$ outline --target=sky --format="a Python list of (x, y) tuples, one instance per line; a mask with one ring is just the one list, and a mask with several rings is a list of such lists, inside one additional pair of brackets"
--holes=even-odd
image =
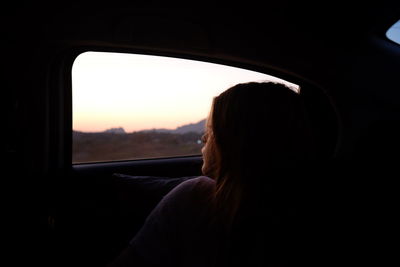
[[(230, 87), (238, 83), (254, 81), (284, 81), (265, 74), (224, 65), (177, 58), (132, 54), (101, 52), (86, 52), (79, 55), (74, 62), (72, 70), (73, 120), (73, 127), (74, 131), (95, 132), (104, 131), (111, 128), (122, 127), (128, 132), (160, 128), (174, 129), (185, 124), (195, 123), (207, 117), (214, 97)], [(288, 83), (290, 86), (298, 86)]]

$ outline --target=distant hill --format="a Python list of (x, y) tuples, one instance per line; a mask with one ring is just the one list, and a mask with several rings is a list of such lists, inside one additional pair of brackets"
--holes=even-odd
[(118, 128), (111, 128), (104, 131), (104, 133), (111, 133), (120, 134), (124, 134), (126, 133), (124, 129), (125, 128), (120, 127), (116, 127)]
[(165, 133), (182, 134), (191, 133), (189, 132), (198, 133), (203, 133), (205, 129), (205, 124), (206, 120), (204, 119), (196, 123), (192, 123), (177, 127), (176, 129), (154, 128), (156, 129), (147, 130), (139, 131), (142, 132), (156, 132)]
[(179, 133), (180, 134), (192, 132), (200, 133), (204, 132), (205, 128), (205, 124), (206, 120), (204, 119), (197, 123), (193, 123), (181, 126), (172, 131), (175, 133)]
[[(196, 133), (201, 134), (204, 132), (205, 128), (206, 119), (204, 119), (196, 123), (192, 123), (180, 126), (175, 129), (171, 129), (159, 128), (145, 130), (139, 131), (138, 132), (146, 133), (147, 132), (168, 133), (177, 134)], [(98, 133), (102, 133), (121, 134), (127, 134), (123, 127), (114, 127)], [(75, 131), (74, 129), (74, 133), (83, 133), (85, 132)], [(93, 132), (91, 133), (95, 133), (97, 132)]]

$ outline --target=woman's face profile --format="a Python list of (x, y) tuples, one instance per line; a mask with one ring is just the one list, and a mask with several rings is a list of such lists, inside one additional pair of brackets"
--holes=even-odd
[(202, 153), (203, 158), (203, 162), (202, 171), (203, 175), (207, 176), (211, 178), (215, 178), (214, 175), (216, 171), (216, 165), (217, 167), (216, 158), (216, 151), (215, 142), (212, 131), (210, 119), (207, 119), (206, 127), (206, 131), (202, 138), (204, 145), (201, 151)]

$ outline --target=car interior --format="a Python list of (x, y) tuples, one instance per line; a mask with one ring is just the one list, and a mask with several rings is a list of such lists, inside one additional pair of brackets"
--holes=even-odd
[[(4, 8), (1, 16), (3, 93), (2, 100), (6, 118), (3, 148), (3, 212), (5, 253), (4, 266), (106, 266), (119, 255), (142, 225), (150, 212), (169, 191), (183, 181), (201, 175), (202, 157), (198, 155), (82, 163), (73, 163), (73, 95), (71, 69), (77, 56), (87, 51), (110, 52), (162, 56), (216, 63), (266, 73), (299, 85), (311, 122), (319, 159), (312, 165), (286, 172), (273, 172), (286, 181), (273, 195), (296, 202), (301, 216), (291, 221), (290, 227), (302, 233), (295, 244), (309, 263), (321, 265), (374, 263), (381, 265), (395, 259), (398, 231), (397, 180), (400, 140), (400, 44), (388, 38), (387, 32), (400, 18), (400, 1), (364, 2), (353, 6), (348, 3), (305, 3), (301, 1), (265, 1), (261, 3), (241, 2), (222, 5), (204, 2), (186, 6), (149, 2), (123, 1), (61, 1), (51, 3), (31, 2), (11, 3)], [(313, 243), (311, 247), (302, 247), (306, 242)]]

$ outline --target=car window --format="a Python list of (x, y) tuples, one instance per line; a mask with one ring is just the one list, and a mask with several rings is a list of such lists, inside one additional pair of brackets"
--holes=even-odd
[(199, 155), (202, 147), (201, 138), (204, 131), (205, 120), (211, 106), (212, 98), (231, 86), (241, 82), (260, 81), (278, 81), (287, 83), (294, 90), (299, 90), (299, 86), (259, 72), (218, 64), (178, 58), (136, 54), (100, 52), (86, 52), (81, 54), (75, 59), (72, 70), (73, 120), (73, 163), (98, 162), (122, 160), (173, 157), (182, 156)]
[(400, 20), (399, 20), (388, 29), (386, 33), (387, 38), (397, 43), (398, 44), (400, 44)]

